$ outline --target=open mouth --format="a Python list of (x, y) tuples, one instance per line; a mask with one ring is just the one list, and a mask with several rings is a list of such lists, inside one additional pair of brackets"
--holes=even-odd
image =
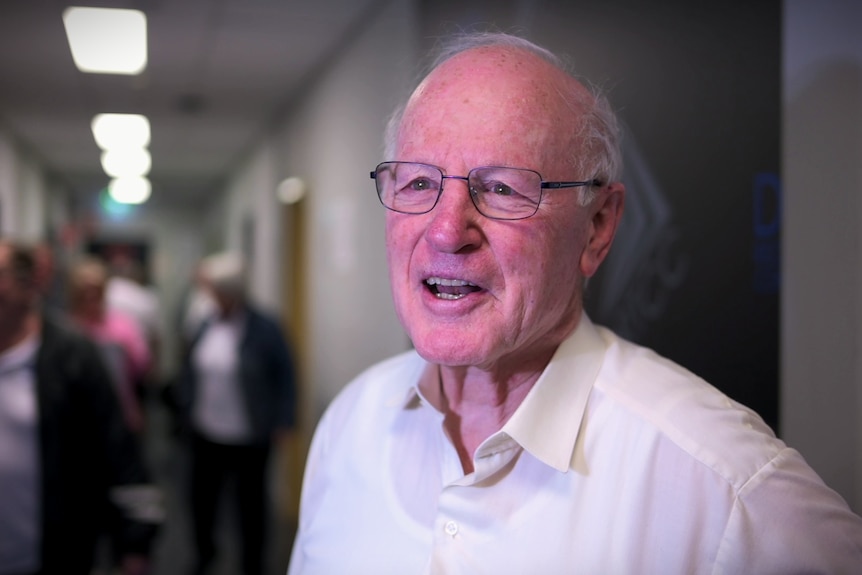
[(436, 277), (430, 277), (424, 281), (429, 290), (439, 299), (454, 300), (462, 298), (471, 293), (480, 291), (479, 287), (469, 281), (456, 279), (448, 279)]

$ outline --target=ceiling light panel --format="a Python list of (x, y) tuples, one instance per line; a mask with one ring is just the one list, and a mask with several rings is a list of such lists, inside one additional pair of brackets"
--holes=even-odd
[(140, 204), (146, 202), (149, 198), (151, 194), (151, 183), (147, 178), (139, 177), (123, 177), (112, 179), (108, 186), (108, 192), (111, 198), (118, 203), (127, 204)]
[(91, 122), (91, 128), (97, 144), (102, 150), (121, 148), (145, 148), (149, 145), (151, 136), (149, 119), (145, 116), (136, 114), (97, 114)]
[(101, 156), (101, 164), (103, 169), (107, 175), (115, 178), (128, 177), (138, 177), (145, 176), (149, 173), (151, 166), (151, 156), (148, 150), (141, 148), (118, 148), (104, 151)]
[(147, 20), (143, 12), (135, 10), (110, 8), (70, 7), (63, 12), (64, 25), (75, 64), (81, 72), (135, 75), (144, 71), (147, 64)]

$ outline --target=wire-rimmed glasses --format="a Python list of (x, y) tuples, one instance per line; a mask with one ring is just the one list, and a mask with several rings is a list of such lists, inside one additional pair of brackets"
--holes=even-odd
[(440, 167), (422, 163), (393, 161), (380, 163), (369, 175), (375, 180), (378, 196), (383, 206), (390, 210), (406, 214), (423, 214), (433, 210), (442, 192), (445, 179), (457, 179), (467, 182), (472, 202), (481, 214), (491, 219), (514, 220), (528, 218), (537, 212), (545, 189), (556, 189), (603, 185), (596, 179), (581, 181), (544, 181), (539, 173), (531, 169), (492, 166), (484, 166), (471, 169), (466, 176), (445, 175)]

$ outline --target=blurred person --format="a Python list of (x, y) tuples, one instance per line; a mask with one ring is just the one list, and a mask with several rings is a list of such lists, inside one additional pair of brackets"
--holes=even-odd
[(151, 368), (152, 358), (146, 337), (136, 321), (130, 316), (108, 307), (106, 300), (106, 292), (109, 276), (108, 269), (102, 260), (93, 256), (86, 256), (73, 264), (67, 281), (68, 293), (68, 312), (73, 321), (98, 342), (115, 374), (118, 392), (128, 424), (134, 431), (141, 432), (144, 426), (144, 416), (139, 390)]
[(105, 304), (107, 309), (117, 311), (135, 319), (146, 339), (150, 353), (150, 369), (148, 375), (151, 383), (158, 383), (157, 365), (162, 339), (161, 307), (158, 295), (154, 289), (148, 285), (142, 265), (127, 254), (121, 252), (113, 255), (108, 264), (108, 278), (105, 290)]
[[(181, 297), (174, 321), (174, 326), (178, 336), (176, 340), (178, 357), (183, 358), (187, 356), (189, 348), (206, 320), (214, 316), (218, 308), (214, 297), (201, 271), (202, 260), (198, 260), (195, 265), (192, 273)], [(171, 421), (170, 425), (173, 433), (178, 434), (182, 432), (182, 415), (179, 404), (178, 377), (181, 373), (165, 380), (161, 393), (162, 404), (167, 408)]]
[(180, 382), (180, 406), (190, 434), (191, 463), (190, 494), (194, 540), (197, 555), (193, 573), (208, 573), (216, 556), (214, 533), (220, 500), (228, 479), (234, 479), (236, 509), (239, 515), (242, 572), (246, 575), (259, 575), (263, 572), (267, 541), (270, 500), (267, 477), (267, 466), (273, 447), (295, 423), (296, 385), (291, 350), (278, 322), (249, 301), (246, 292), (246, 272), (244, 260), (237, 254), (227, 252), (210, 255), (201, 262), (200, 272), (217, 305), (217, 312), (203, 323), (191, 343)]
[[(124, 422), (108, 370), (94, 343), (74, 326), (40, 309), (40, 280), (34, 253), (29, 247), (0, 238), (0, 575), (90, 574), (100, 534), (111, 529), (118, 546), (121, 570), (126, 575), (142, 575), (148, 572), (150, 548), (163, 516), (158, 489), (151, 485), (136, 440)], [(109, 523), (108, 516), (118, 516), (118, 523)]]
[(203, 271), (203, 260), (195, 266), (187, 294), (183, 303), (180, 320), (183, 339), (188, 343), (196, 336), (200, 328), (206, 320), (217, 314), (218, 306)]
[(755, 414), (680, 366), (591, 322), (582, 307), (585, 285), (607, 255), (622, 214), (624, 199), (617, 122), (604, 97), (574, 78), (553, 54), (523, 39), (503, 34), (462, 35), (451, 42), (389, 125), (385, 160), (371, 174), (386, 212), (386, 248), (395, 309), (415, 348), (367, 369), (337, 395), (318, 424), (307, 461), (298, 530), (289, 571), (291, 575), (318, 573), (601, 573), (605, 574), (782, 573), (862, 573), (862, 520)]
[(62, 274), (57, 273), (58, 265), (55, 247), (49, 241), (37, 241), (33, 246), (32, 251), (35, 262), (35, 281), (42, 300), (41, 304), (43, 308), (58, 310), (64, 308), (64, 301), (62, 279)]

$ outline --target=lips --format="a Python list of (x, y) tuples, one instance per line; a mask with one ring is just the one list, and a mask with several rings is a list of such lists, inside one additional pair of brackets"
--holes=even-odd
[(481, 289), (475, 284), (466, 280), (461, 279), (434, 277), (429, 277), (424, 282), (430, 291), (439, 299), (454, 300), (460, 299)]

